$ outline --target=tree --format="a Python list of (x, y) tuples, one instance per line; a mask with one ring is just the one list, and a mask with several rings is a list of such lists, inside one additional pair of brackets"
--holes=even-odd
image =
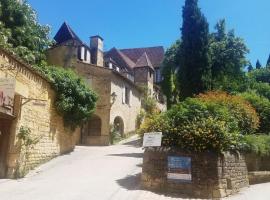
[(250, 72), (253, 70), (253, 67), (251, 63), (250, 62), (247, 69), (249, 73)]
[(50, 44), (51, 44), (51, 40), (49, 38), (49, 34), (50, 28), (47, 26), (43, 26), (38, 23), (37, 19), (37, 15), (35, 11), (25, 2), (21, 3), (20, 1), (10, 0), (0, 0), (0, 45), (3, 47), (11, 50), (19, 56), (31, 64), (38, 63), (45, 59), (45, 51)]
[(270, 68), (270, 55), (269, 55), (266, 65), (267, 68)]
[(178, 102), (179, 94), (178, 95), (179, 89), (177, 83), (176, 71), (179, 65), (179, 61), (178, 59), (180, 55), (180, 48), (181, 44), (180, 40), (178, 40), (169, 48), (168, 48), (165, 54), (162, 71), (163, 80), (161, 84), (161, 87), (163, 92), (167, 98), (167, 107), (169, 108), (174, 104)]
[(226, 32), (226, 23), (224, 19), (218, 22), (215, 27), (215, 32), (210, 35), (210, 43), (209, 52), (211, 60), (213, 89), (221, 89), (226, 90), (229, 88), (233, 90), (233, 88), (227, 85), (239, 85), (239, 81), (243, 79), (245, 75), (243, 70), (248, 63), (247, 58), (246, 60), (246, 55), (249, 51), (245, 44), (243, 39), (236, 37), (233, 30)]
[(262, 66), (259, 60), (257, 60), (256, 65), (256, 69), (261, 69), (262, 67)]
[(208, 51), (209, 49), (209, 26), (207, 21), (205, 17), (198, 6), (198, 0), (186, 0), (185, 4), (183, 8), (183, 16), (182, 37), (181, 54), (181, 58), (179, 58), (180, 63), (179, 76), (180, 93), (182, 98), (186, 98), (205, 91), (211, 88), (211, 69)]

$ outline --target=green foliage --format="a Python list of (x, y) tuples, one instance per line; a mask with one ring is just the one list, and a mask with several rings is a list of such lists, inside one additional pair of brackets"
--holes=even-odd
[(209, 49), (211, 60), (213, 90), (214, 89), (224, 90), (230, 92), (235, 89), (238, 91), (239, 89), (236, 85), (242, 85), (241, 82), (245, 77), (243, 70), (248, 63), (245, 56), (249, 51), (244, 42), (242, 38), (236, 37), (233, 30), (226, 32), (226, 24), (225, 20), (220, 20), (215, 27), (216, 31), (210, 35), (210, 47)]
[(239, 97), (228, 95), (224, 93), (221, 94), (217, 93), (208, 93), (210, 94), (201, 95), (196, 98), (189, 98), (173, 107), (167, 112), (146, 119), (140, 130), (140, 134), (151, 131), (159, 131), (163, 132), (163, 140), (162, 142), (163, 146), (174, 146), (186, 150), (198, 152), (211, 151), (220, 152), (230, 150), (236, 150), (240, 148), (240, 143), (242, 135), (248, 133), (249, 131), (254, 132), (258, 125), (258, 118), (254, 110), (246, 101)]
[(165, 95), (166, 95), (167, 99), (167, 107), (169, 108), (174, 104), (178, 102), (179, 94), (179, 87), (178, 89), (176, 70), (179, 66), (179, 62), (178, 58), (180, 55), (180, 50), (181, 42), (178, 40), (165, 52), (165, 59), (164, 57), (162, 72), (163, 80), (161, 84), (162, 90)]
[(25, 176), (30, 169), (28, 166), (28, 162), (31, 151), (40, 140), (43, 137), (41, 136), (34, 136), (32, 133), (30, 128), (29, 127), (21, 126), (18, 134), (17, 137), (19, 140), (20, 144), (20, 148), (21, 154), (18, 161), (17, 160), (17, 164), (15, 172), (15, 177), (17, 178), (21, 178)]
[(255, 93), (246, 93), (248, 92), (241, 94), (241, 96), (249, 102), (255, 109), (259, 116), (260, 120), (260, 125), (258, 131), (260, 133), (265, 133), (269, 134), (270, 132), (270, 103), (269, 99), (266, 98), (258, 95)]
[(234, 117), (238, 124), (239, 130), (241, 134), (248, 134), (255, 133), (257, 130), (259, 126), (259, 118), (254, 108), (243, 98), (238, 96), (230, 95), (224, 92), (216, 91), (218, 92), (209, 92), (205, 94), (200, 94), (197, 98), (201, 100), (202, 101), (209, 103), (216, 104), (227, 107), (230, 111), (232, 116)]
[(62, 115), (66, 124), (73, 128), (79, 125), (89, 118), (95, 107), (95, 104), (97, 100), (97, 96), (86, 86), (82, 79), (78, 77), (75, 73), (70, 70), (47, 66), (45, 62), (45, 51), (51, 43), (49, 36), (49, 27), (40, 25), (37, 20), (36, 12), (25, 2), (21, 4), (14, 0), (0, 0), (0, 46), (12, 52), (34, 66), (36, 69), (51, 81), (52, 88), (56, 91), (56, 98), (55, 105), (59, 114)]
[(185, 5), (183, 9), (183, 18), (182, 37), (181, 54), (181, 58), (179, 57), (180, 64), (179, 77), (179, 84), (182, 98), (190, 97), (194, 95), (194, 94), (198, 94), (211, 88), (211, 69), (209, 57), (209, 26), (207, 21), (205, 17), (202, 13), (198, 6), (198, 0), (186, 0)]
[(137, 115), (136, 120), (136, 127), (139, 128), (140, 128), (140, 127), (144, 120), (147, 115), (148, 114), (144, 111), (146, 110), (141, 109), (139, 114)]
[(89, 119), (94, 110), (97, 99), (97, 95), (91, 90), (88, 87), (82, 79), (74, 72), (70, 69), (66, 69), (58, 67), (50, 67), (45, 66), (41, 67), (37, 67), (38, 70), (51, 80), (53, 89), (56, 91), (56, 99), (55, 103), (58, 113), (63, 116), (66, 125), (71, 126), (69, 127), (74, 128), (80, 125), (88, 119)]
[(34, 146), (35, 145), (39, 142), (40, 138), (38, 137), (33, 137), (31, 134), (31, 129), (27, 127), (21, 126), (19, 131), (18, 136), (17, 134), (18, 139), (22, 141), (22, 144), (24, 147), (32, 149)]
[(162, 142), (163, 146), (175, 146), (185, 150), (198, 152), (211, 151), (220, 152), (237, 148), (238, 141), (240, 140), (240, 135), (238, 131), (237, 123), (231, 115), (228, 108), (215, 104), (209, 104), (196, 99), (189, 98), (175, 106), (166, 113), (149, 120), (142, 126), (144, 132), (153, 131), (163, 131), (163, 140)]
[(254, 91), (259, 95), (264, 97), (270, 100), (270, 85), (268, 83), (254, 82), (253, 84), (252, 82), (251, 89)]
[(270, 154), (270, 136), (268, 135), (247, 135), (243, 137), (242, 142), (242, 150), (248, 153), (254, 153), (263, 156), (269, 156)]
[(115, 126), (114, 125), (110, 125), (110, 131), (111, 129), (110, 134), (110, 143), (112, 144), (116, 144), (118, 142), (122, 139), (123, 139), (120, 133), (117, 131)]
[(38, 63), (45, 59), (45, 49), (52, 43), (49, 37), (49, 33), (50, 29), (48, 26), (44, 26), (40, 25), (37, 21), (37, 15), (35, 11), (25, 2), (21, 4), (14, 0), (0, 0), (0, 45), (5, 48), (13, 52), (31, 64)]
[(252, 79), (256, 80), (258, 82), (270, 83), (270, 68), (262, 68), (260, 69), (256, 69), (248, 73), (248, 76)]
[(153, 98), (148, 96), (144, 98), (143, 97), (142, 103), (145, 110), (147, 114), (154, 114), (156, 112), (157, 106), (157, 101)]

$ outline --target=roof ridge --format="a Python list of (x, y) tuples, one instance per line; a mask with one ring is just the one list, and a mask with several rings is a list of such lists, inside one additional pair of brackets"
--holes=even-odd
[(146, 52), (144, 52), (141, 57), (137, 60), (135, 67), (137, 68), (140, 67), (149, 67), (153, 69), (153, 66)]
[(161, 46), (157, 46), (143, 47), (139, 47), (131, 48), (127, 48), (119, 49), (120, 51), (125, 50), (130, 50), (143, 49), (157, 48), (164, 48), (164, 47), (160, 45)]
[(133, 64), (134, 65), (130, 67), (132, 67), (136, 65), (136, 63), (135, 63), (127, 56), (122, 52), (116, 48), (114, 46), (114, 48), (119, 54), (123, 59), (128, 66), (129, 66), (129, 62)]
[(72, 29), (65, 20), (64, 22), (59, 29), (54, 38), (58, 43), (61, 43), (71, 39), (76, 40), (77, 40), (81, 43), (83, 43), (82, 41)]

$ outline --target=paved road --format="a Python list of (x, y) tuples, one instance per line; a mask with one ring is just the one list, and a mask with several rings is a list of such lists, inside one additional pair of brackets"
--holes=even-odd
[[(59, 157), (44, 165), (29, 174), (26, 178), (19, 180), (0, 180), (0, 199), (3, 200), (172, 200), (181, 198), (167, 197), (150, 192), (140, 190), (139, 182), (140, 178), (142, 158), (143, 150), (132, 142), (128, 144), (106, 147), (77, 147), (73, 153)], [(264, 184), (252, 187), (245, 191), (239, 195), (229, 200), (270, 200), (270, 184)]]

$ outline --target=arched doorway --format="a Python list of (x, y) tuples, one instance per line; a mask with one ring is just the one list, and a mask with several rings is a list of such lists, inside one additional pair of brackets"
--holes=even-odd
[(122, 136), (124, 136), (124, 123), (122, 118), (118, 116), (118, 118), (117, 116), (114, 120), (114, 128), (117, 133)]

